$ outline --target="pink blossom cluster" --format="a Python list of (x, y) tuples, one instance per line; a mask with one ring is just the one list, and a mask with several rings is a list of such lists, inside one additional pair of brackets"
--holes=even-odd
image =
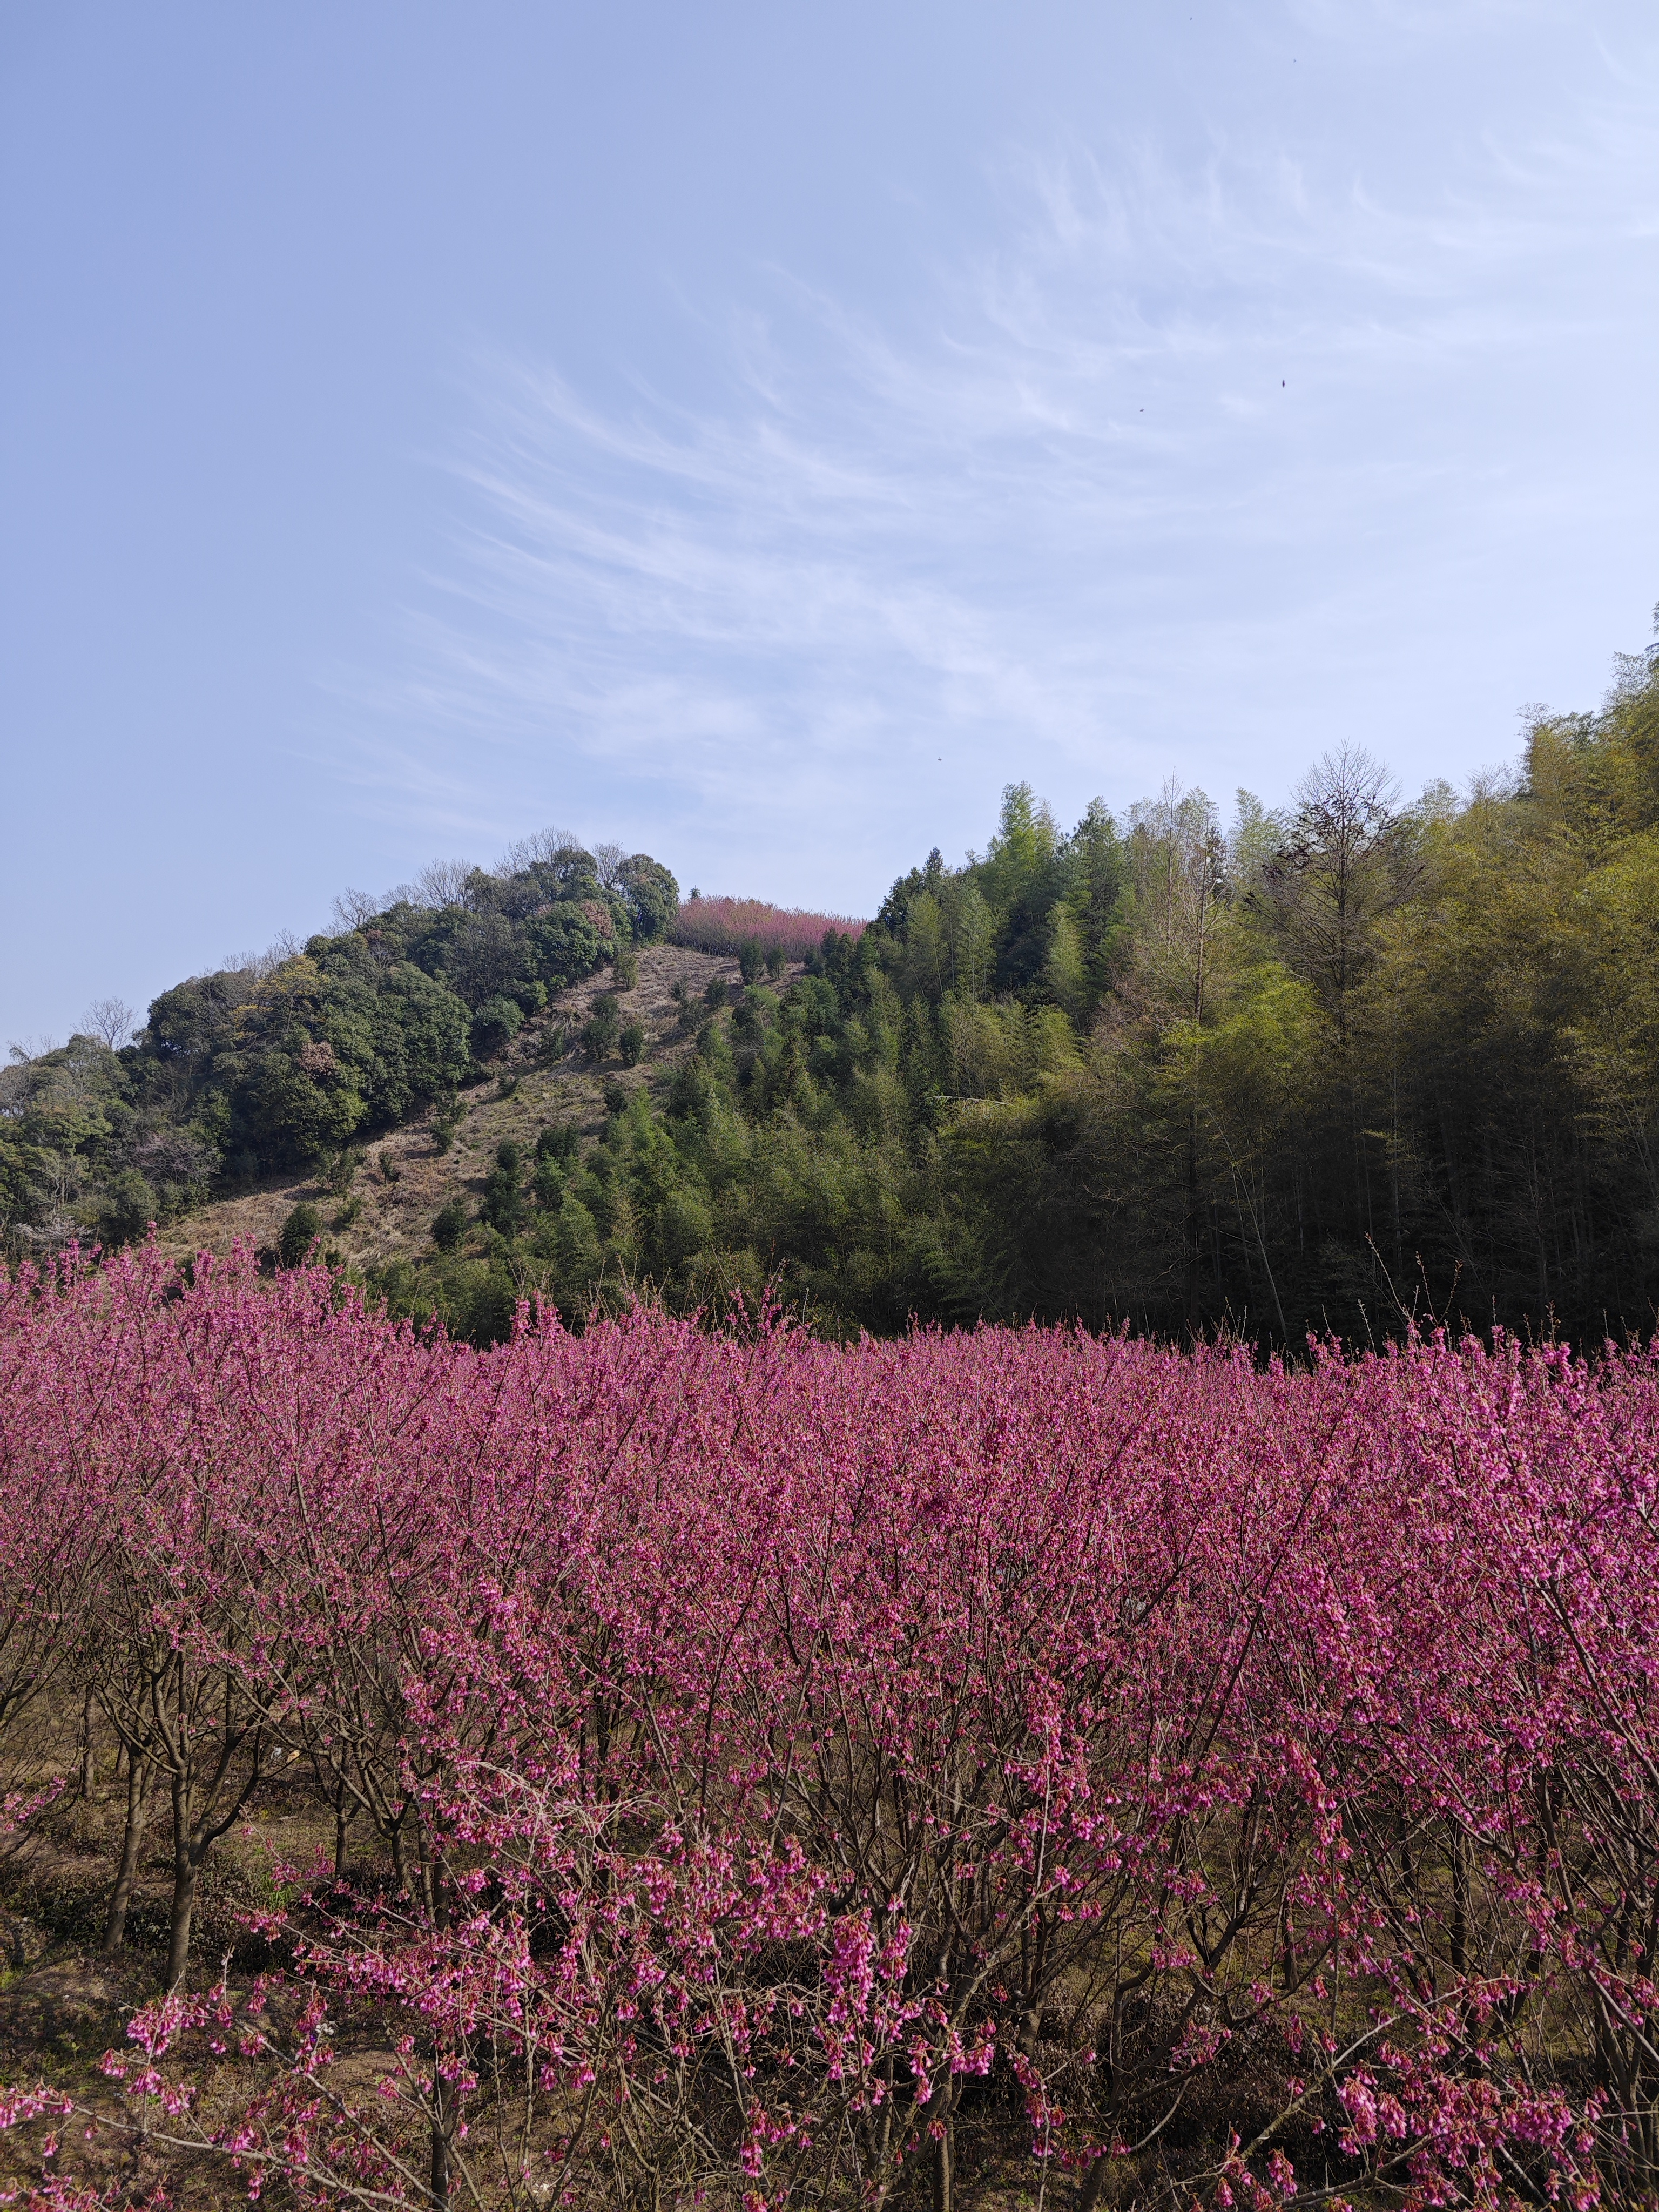
[(682, 902), (671, 937), (674, 943), (710, 953), (735, 954), (744, 940), (754, 940), (764, 950), (780, 946), (791, 959), (801, 959), (817, 951), (826, 933), (832, 930), (856, 939), (866, 927), (863, 921), (801, 909), (780, 908), (763, 901), (713, 896), (697, 896)]
[[(168, 1793), (175, 1883), (173, 1986), (106, 2063), (155, 2144), (216, 2148), (256, 2195), (279, 2179), (302, 2203), (880, 2204), (924, 2163), (944, 2203), (963, 2144), (1014, 2132), (1059, 2203), (1648, 2204), (1659, 2189), (1659, 1360), (1433, 1341), (1352, 1361), (1316, 1352), (1299, 1368), (1063, 1331), (983, 1331), (836, 1347), (782, 1326), (720, 1334), (643, 1312), (569, 1335), (548, 1317), (483, 1353), (381, 1322), (320, 1270), (259, 1285), (246, 1265), (198, 1261), (187, 1283), (152, 1251), (15, 1284), (0, 1304), (0, 1721), (85, 1690)], [(191, 1986), (188, 1907), (203, 1861), (276, 1777), (300, 1773), (341, 1847), (288, 1882), (266, 1924), (285, 1961), (252, 1989)], [(46, 2092), (8, 2094), (0, 2125), (62, 2114)]]

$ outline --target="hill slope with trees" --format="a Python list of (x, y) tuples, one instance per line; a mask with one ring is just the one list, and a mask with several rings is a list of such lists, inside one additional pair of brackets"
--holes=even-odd
[[(366, 902), (349, 927), (270, 969), (200, 979), (159, 999), (139, 1042), (114, 1054), (87, 1037), (10, 1073), (0, 1126), (0, 1169), (19, 1249), (55, 1160), (118, 1159), (82, 1206), (83, 1226), (115, 1239), (210, 1192), (302, 1168), (315, 1183), (316, 1230), (392, 1304), (483, 1338), (501, 1333), (520, 1296), (554, 1301), (568, 1316), (647, 1289), (677, 1309), (768, 1286), (831, 1334), (1027, 1316), (1298, 1344), (1310, 1329), (1378, 1337), (1431, 1314), (1584, 1339), (1652, 1327), (1659, 1290), (1659, 660), (1626, 658), (1599, 713), (1536, 719), (1516, 771), (1401, 804), (1384, 770), (1352, 748), (1330, 752), (1276, 814), (1242, 793), (1226, 824), (1207, 796), (1174, 786), (1118, 820), (1098, 801), (1066, 832), (1025, 785), (1010, 786), (988, 849), (953, 869), (936, 853), (896, 883), (868, 928), (827, 931), (815, 948), (744, 940), (736, 958), (660, 942), (678, 933), (678, 896), (660, 864), (554, 850), (453, 884), (444, 902)], [(434, 1205), (423, 1234), (354, 1250), (348, 1192), (366, 1133), (388, 1130)]]
[(211, 1192), (335, 1158), (343, 1146), (422, 1116), (454, 1117), (459, 1092), (557, 992), (664, 935), (679, 911), (675, 879), (649, 855), (586, 852), (555, 834), (516, 848), (497, 872), (440, 866), (382, 902), (349, 892), (337, 903), (340, 928), (184, 981), (153, 1001), (144, 1027), (122, 1044), (118, 1024), (14, 1065), (0, 1085), (0, 1208), (16, 1249), (50, 1248), (74, 1231), (115, 1245), (198, 1206)]

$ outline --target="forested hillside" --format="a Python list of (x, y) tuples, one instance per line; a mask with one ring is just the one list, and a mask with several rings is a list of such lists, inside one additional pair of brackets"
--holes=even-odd
[(351, 893), (337, 903), (341, 930), (189, 980), (159, 996), (130, 1044), (115, 1030), (14, 1064), (0, 1086), (0, 1203), (15, 1249), (60, 1244), (72, 1232), (115, 1245), (202, 1202), (211, 1192), (294, 1165), (335, 1159), (351, 1141), (427, 1114), (453, 1123), (459, 1092), (559, 990), (665, 933), (679, 910), (675, 879), (649, 855), (580, 850), (555, 836), (517, 847), (497, 872), (438, 866), (382, 902)]
[[(468, 1080), (540, 1066), (544, 1119), (457, 1179), (425, 1249), (363, 1264), (394, 1310), (439, 1313), (471, 1334), (498, 1334), (516, 1296), (550, 1297), (568, 1315), (648, 1289), (678, 1308), (767, 1284), (831, 1333), (1033, 1316), (1178, 1333), (1228, 1328), (1295, 1345), (1311, 1329), (1382, 1336), (1413, 1311), (1586, 1338), (1653, 1327), (1659, 1274), (1659, 662), (1626, 659), (1600, 713), (1537, 720), (1519, 765), (1461, 799), (1444, 785), (1401, 805), (1379, 765), (1339, 746), (1306, 775), (1279, 814), (1241, 793), (1226, 823), (1206, 795), (1173, 787), (1118, 821), (1098, 802), (1067, 832), (1024, 785), (1010, 787), (987, 852), (953, 869), (936, 852), (895, 884), (870, 927), (828, 933), (804, 962), (758, 938), (697, 988), (679, 975), (667, 1029), (627, 1021), (629, 946), (678, 930), (673, 879), (643, 857), (601, 874), (570, 849), (458, 884), (446, 904), (393, 903), (271, 969), (199, 979), (158, 1000), (139, 1043), (114, 1054), (86, 1039), (11, 1073), (1, 1145), (15, 1244), (46, 1219), (42, 1188), (57, 1174), (62, 1217), (79, 1159), (113, 1159), (82, 1217), (108, 1239), (229, 1182), (307, 1159), (345, 1189), (362, 1133), (417, 1119), (444, 1152)], [(573, 1018), (546, 1000), (622, 955), (622, 971)]]

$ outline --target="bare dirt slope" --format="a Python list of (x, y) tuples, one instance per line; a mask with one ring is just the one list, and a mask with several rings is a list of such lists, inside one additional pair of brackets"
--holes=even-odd
[(463, 1114), (450, 1151), (441, 1155), (434, 1142), (431, 1115), (368, 1141), (365, 1160), (347, 1198), (330, 1195), (308, 1171), (264, 1179), (241, 1194), (219, 1200), (168, 1224), (161, 1244), (180, 1255), (203, 1250), (227, 1254), (237, 1241), (273, 1246), (288, 1212), (301, 1200), (316, 1206), (325, 1222), (325, 1243), (349, 1262), (368, 1267), (429, 1249), (433, 1216), (457, 1193), (475, 1204), (500, 1142), (510, 1137), (527, 1148), (548, 1122), (571, 1122), (590, 1136), (604, 1124), (605, 1085), (664, 1089), (677, 1062), (692, 1049), (693, 1026), (684, 1024), (671, 992), (677, 981), (694, 1000), (719, 976), (735, 989), (739, 979), (736, 959), (657, 945), (638, 954), (639, 986), (619, 998), (622, 1020), (638, 1019), (647, 1033), (643, 1057), (636, 1067), (594, 1064), (576, 1041), (598, 999), (610, 990), (610, 969), (560, 994), (524, 1026), (506, 1054), (491, 1066), (489, 1080), (461, 1095)]

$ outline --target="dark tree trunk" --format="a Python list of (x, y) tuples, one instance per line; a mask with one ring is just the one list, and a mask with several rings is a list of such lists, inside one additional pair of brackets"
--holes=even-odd
[(450, 2149), (447, 2118), (445, 2111), (443, 2080), (438, 2068), (438, 2057), (434, 2049), (430, 2150), (430, 2193), (434, 2207), (447, 2205), (450, 2194)]
[(124, 1942), (126, 1919), (141, 1855), (149, 1807), (149, 1793), (152, 1771), (148, 1762), (124, 1742), (123, 1747), (127, 1753), (127, 1800), (122, 1850), (116, 1877), (110, 1893), (100, 1950), (103, 1957), (112, 1957)]
[(952, 2119), (947, 2115), (943, 2123), (943, 2132), (933, 2148), (933, 2212), (954, 2212), (954, 2131)]
[(349, 1814), (344, 1797), (337, 1799), (335, 1808), (335, 1839), (333, 1872), (336, 1881), (343, 1878), (345, 1870), (347, 1835), (355, 1808)]
[(201, 1862), (205, 1848), (198, 1849), (185, 1827), (176, 1832), (173, 1865), (173, 1893), (171, 1913), (166, 1987), (170, 1993), (182, 1987), (187, 1969), (195, 1900)]
[(93, 1690), (89, 1686), (84, 1692), (82, 1719), (82, 1740), (77, 1793), (82, 1801), (89, 1797), (93, 1786), (94, 1769), (93, 1723), (94, 1700)]

